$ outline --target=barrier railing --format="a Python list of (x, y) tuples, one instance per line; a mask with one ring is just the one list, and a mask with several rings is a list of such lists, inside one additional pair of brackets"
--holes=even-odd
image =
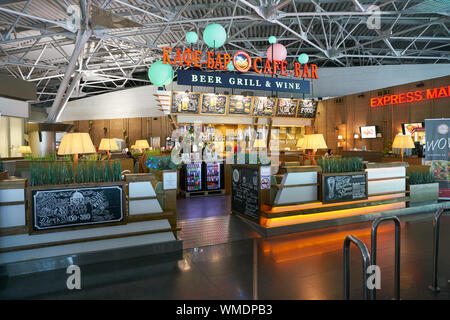
[(445, 213), (450, 213), (450, 211), (445, 212), (443, 208), (439, 208), (436, 212), (433, 222), (433, 262), (432, 279), (432, 283), (433, 284), (428, 287), (434, 292), (440, 292), (440, 289), (438, 285), (438, 269), (439, 247), (439, 234), (440, 220), (441, 216)]
[(350, 244), (353, 243), (359, 248), (363, 262), (363, 287), (364, 291), (363, 296), (364, 296), (364, 300), (368, 300), (370, 297), (369, 290), (367, 286), (367, 269), (370, 263), (370, 255), (368, 250), (365, 244), (361, 240), (356, 237), (352, 235), (348, 235), (344, 241), (344, 251), (343, 255), (344, 259), (344, 299), (349, 300), (350, 294), (350, 272), (349, 268), (350, 258)]
[[(377, 233), (379, 225), (384, 222), (392, 220), (395, 224), (395, 265), (394, 288), (394, 296), (396, 300), (400, 300), (400, 243), (401, 229), (400, 220), (395, 216), (391, 217), (381, 217), (375, 220), (372, 225), (371, 238), (371, 265), (377, 265)], [(371, 299), (376, 300), (376, 288), (371, 289)]]

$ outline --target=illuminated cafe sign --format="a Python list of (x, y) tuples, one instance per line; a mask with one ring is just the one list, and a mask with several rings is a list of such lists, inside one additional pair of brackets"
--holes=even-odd
[(377, 107), (389, 105), (401, 104), (421, 101), (426, 100), (431, 100), (450, 96), (450, 86), (446, 87), (442, 87), (438, 88), (428, 89), (424, 91), (417, 90), (399, 94), (387, 95), (370, 99), (370, 107)]
[(220, 87), (239, 89), (254, 90), (277, 91), (282, 92), (303, 93), (307, 94), (310, 93), (310, 83), (309, 81), (284, 78), (277, 78), (257, 76), (253, 76), (233, 73), (205, 72), (192, 70), (179, 70), (177, 73), (177, 83), (181, 85), (201, 86)]
[(253, 59), (244, 51), (237, 52), (232, 56), (226, 53), (214, 52), (207, 51), (206, 60), (201, 61), (202, 51), (196, 50), (186, 49), (182, 52), (179, 47), (175, 52), (175, 56), (172, 60), (169, 55), (173, 52), (173, 48), (167, 47), (163, 47), (163, 63), (166, 64), (209, 69), (216, 70), (228, 71), (227, 66), (231, 61), (235, 69), (240, 72), (252, 71), (258, 73), (286, 76), (292, 75), (298, 78), (318, 79), (317, 72), (317, 65), (313, 64), (301, 64), (297, 62), (293, 63), (294, 70), (288, 70), (288, 61), (283, 61), (264, 59), (257, 57)]

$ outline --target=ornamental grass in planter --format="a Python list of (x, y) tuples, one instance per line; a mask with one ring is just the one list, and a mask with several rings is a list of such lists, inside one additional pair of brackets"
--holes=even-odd
[(362, 159), (358, 157), (352, 157), (350, 158), (326, 158), (317, 160), (317, 164), (322, 168), (322, 173), (336, 173), (355, 172), (359, 172), (364, 171), (364, 163)]
[(439, 183), (434, 182), (434, 176), (432, 172), (412, 171), (408, 173), (407, 184), (407, 190), (409, 190), (409, 206), (416, 206), (437, 203), (439, 195)]
[(40, 162), (33, 162), (30, 168), (30, 182), (31, 186), (67, 184), (96, 183), (122, 181), (121, 172), (121, 165), (119, 160), (115, 160), (113, 161), (79, 161), (77, 165), (76, 175), (74, 171), (74, 166), (72, 161)]

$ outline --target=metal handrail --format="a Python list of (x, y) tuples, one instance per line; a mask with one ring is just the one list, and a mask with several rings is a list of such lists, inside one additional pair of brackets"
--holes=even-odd
[[(378, 226), (383, 222), (391, 220), (395, 222), (395, 262), (394, 291), (394, 296), (396, 300), (400, 300), (400, 242), (401, 228), (400, 221), (396, 215), (391, 217), (381, 217), (375, 220), (372, 225), (371, 238), (371, 264), (376, 266), (377, 254), (377, 236)], [(376, 287), (371, 290), (372, 295), (371, 297), (374, 301), (376, 298)]]
[(369, 265), (370, 261), (370, 255), (368, 250), (365, 244), (359, 239), (353, 235), (348, 235), (344, 241), (344, 250), (343, 254), (344, 260), (344, 299), (349, 300), (350, 292), (350, 272), (349, 268), (350, 252), (350, 244), (353, 243), (359, 248), (362, 257), (363, 263), (363, 280), (364, 296), (364, 300), (368, 300), (370, 297), (366, 279), (367, 275), (367, 269)]
[[(438, 286), (438, 266), (439, 234), (440, 218), (445, 211), (443, 210), (445, 209), (441, 208), (436, 211), (435, 217), (433, 221), (433, 262), (432, 279), (432, 283), (433, 284), (428, 287), (434, 292), (440, 292), (440, 288)], [(450, 211), (445, 212), (450, 213)]]

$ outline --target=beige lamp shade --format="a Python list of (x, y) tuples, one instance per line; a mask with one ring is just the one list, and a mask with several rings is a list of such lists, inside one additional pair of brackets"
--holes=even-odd
[(296, 145), (302, 149), (310, 149), (314, 150), (319, 149), (328, 149), (328, 148), (322, 134), (310, 134), (304, 136), (303, 142), (300, 146)]
[(150, 148), (149, 144), (147, 140), (136, 140), (135, 144), (135, 148), (140, 149), (148, 149)]
[(113, 139), (103, 138), (100, 143), (98, 150), (108, 151), (112, 151), (119, 150), (118, 144), (117, 143), (115, 139)]
[(297, 143), (296, 147), (301, 148), (304, 142), (304, 138), (299, 138), (297, 142)]
[(62, 137), (58, 151), (58, 155), (82, 154), (87, 153), (95, 153), (96, 150), (88, 133), (67, 133)]
[(411, 149), (415, 148), (415, 145), (411, 136), (407, 135), (397, 135), (394, 140), (392, 146), (392, 148), (406, 149), (405, 148)]
[(136, 148), (135, 144), (134, 146), (133, 144), (130, 148), (130, 149), (135, 150)]
[(33, 153), (32, 152), (32, 151), (30, 146), (20, 146), (18, 149), (18, 153), (27, 154)]
[(261, 139), (255, 139), (253, 146), (255, 148), (262, 148), (266, 147), (266, 143), (265, 140)]

